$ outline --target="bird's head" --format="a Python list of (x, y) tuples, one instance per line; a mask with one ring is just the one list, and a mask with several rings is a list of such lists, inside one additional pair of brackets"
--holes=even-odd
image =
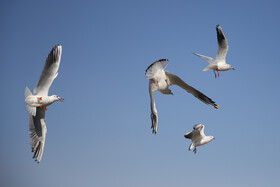
[(168, 90), (168, 94), (175, 95), (173, 93), (169, 88)]
[(228, 69), (235, 70), (235, 68), (233, 68), (233, 66), (229, 64), (228, 65)]
[(54, 100), (55, 101), (62, 101), (63, 103), (64, 99), (56, 95), (52, 95), (52, 97)]

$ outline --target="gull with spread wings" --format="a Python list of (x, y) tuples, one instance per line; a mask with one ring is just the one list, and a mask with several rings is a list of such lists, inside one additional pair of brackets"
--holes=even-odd
[(44, 67), (39, 80), (32, 94), (28, 87), (25, 88), (25, 101), (27, 109), (29, 112), (29, 122), (30, 140), (32, 151), (34, 154), (35, 161), (40, 162), (43, 154), (46, 135), (47, 130), (45, 120), (45, 113), (46, 107), (50, 105), (56, 101), (63, 101), (63, 99), (56, 95), (48, 96), (49, 89), (52, 83), (58, 74), (58, 70), (60, 63), (62, 51), (62, 45), (56, 45), (51, 51), (46, 59)]
[(194, 148), (193, 152), (196, 153), (197, 151), (196, 147), (199, 146), (203, 145), (208, 143), (214, 139), (216, 139), (212, 136), (205, 136), (204, 131), (205, 126), (202, 124), (195, 124), (192, 131), (188, 132), (184, 135), (185, 138), (190, 139), (191, 139), (192, 142), (190, 146), (189, 145), (189, 150), (193, 149)]
[(154, 130), (152, 132), (156, 134), (158, 129), (158, 115), (155, 102), (154, 96), (154, 92), (158, 90), (159, 91), (163, 94), (173, 94), (169, 88), (169, 86), (174, 84), (179, 86), (206, 104), (213, 107), (217, 109), (219, 108), (219, 105), (216, 105), (214, 101), (199, 91), (185, 83), (182, 79), (175, 75), (169, 72), (164, 70), (168, 64), (168, 60), (166, 59), (160, 59), (152, 64), (146, 69), (146, 73), (145, 75), (148, 80), (149, 78), (149, 89), (151, 105), (151, 118), (152, 124), (151, 128)]
[(229, 69), (235, 70), (231, 65), (226, 63), (226, 57), (228, 50), (228, 42), (224, 33), (220, 25), (217, 25), (216, 27), (218, 44), (218, 48), (217, 52), (216, 59), (206, 56), (195, 53), (193, 53), (193, 54), (202, 58), (209, 62), (209, 64), (205, 69), (204, 67), (203, 71), (207, 71), (211, 69), (213, 69), (213, 71), (216, 79), (217, 76), (215, 72), (216, 70), (219, 78), (219, 71), (224, 71), (231, 70)]

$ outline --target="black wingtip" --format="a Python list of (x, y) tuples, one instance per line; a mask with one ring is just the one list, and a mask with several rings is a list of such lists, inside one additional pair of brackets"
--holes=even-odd
[(167, 61), (169, 60), (167, 59), (159, 59), (158, 62)]
[(155, 63), (164, 61), (168, 61), (168, 59), (160, 59), (154, 62), (150, 65), (148, 67), (145, 71), (145, 75), (146, 74), (148, 69), (152, 67)]

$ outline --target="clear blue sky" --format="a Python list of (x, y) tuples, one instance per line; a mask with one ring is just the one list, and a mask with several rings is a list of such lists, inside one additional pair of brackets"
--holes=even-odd
[[(202, 186), (279, 186), (280, 164), (279, 85), (280, 1), (199, 1), (195, 0), (165, 1), (158, 0), (126, 1), (16, 1), (0, 1), (1, 98), (0, 139), (0, 186), (42, 187), (57, 186), (139, 187)], [(38, 165), (33, 160), (29, 141), (28, 116), (24, 101), (24, 89), (27, 85), (32, 91), (38, 80), (46, 58), (52, 47), (58, 43), (62, 44), (63, 50), (59, 73), (50, 90), (50, 94), (57, 94), (65, 99), (64, 103), (58, 102), (49, 107), (46, 116), (48, 133), (42, 162)], [(178, 87), (171, 87), (174, 96), (155, 93), (157, 107), (159, 114), (159, 130), (157, 135), (153, 135), (151, 130), (150, 109), (148, 82), (145, 78), (145, 69), (153, 62), (162, 58), (170, 59), (167, 70), (178, 75), (189, 84), (206, 94), (220, 105), (219, 110), (209, 107)], [(193, 52), (215, 57), (217, 49), (216, 28), (217, 23), (221, 25), (227, 37), (229, 44), (227, 62), (235, 67), (236, 71), (221, 72), (220, 78), (215, 79), (213, 72), (202, 72), (208, 62), (191, 54)], [(190, 143), (183, 135), (197, 123), (205, 123), (205, 135), (213, 135), (216, 139), (205, 146), (199, 147), (196, 155), (187, 150)]]

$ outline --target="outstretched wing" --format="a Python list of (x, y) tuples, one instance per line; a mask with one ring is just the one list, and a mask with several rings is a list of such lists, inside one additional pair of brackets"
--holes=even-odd
[(215, 62), (215, 59), (214, 59), (210, 57), (199, 54), (195, 53), (192, 53), (195, 55), (204, 59), (210, 63), (211, 64)]
[(56, 45), (49, 54), (47, 58), (42, 72), (39, 80), (34, 90), (34, 95), (48, 95), (49, 89), (53, 81), (56, 77), (58, 74), (58, 70), (60, 63), (62, 51), (62, 46), (60, 45)]
[(151, 118), (152, 124), (151, 128), (153, 129), (152, 133), (156, 134), (157, 133), (158, 125), (158, 115), (155, 102), (154, 97), (154, 93), (157, 89), (157, 87), (154, 79), (149, 79), (149, 91), (150, 97), (151, 113)]
[(192, 139), (193, 135), (194, 135), (193, 131), (190, 131), (188, 132), (183, 136), (188, 139)]
[(216, 58), (216, 60), (221, 62), (225, 62), (226, 57), (228, 50), (228, 43), (225, 35), (220, 25), (217, 25), (216, 28), (217, 33), (218, 47)]
[(193, 129), (199, 132), (199, 133), (202, 137), (205, 136), (204, 131), (205, 126), (202, 124), (198, 124), (194, 125)]
[(45, 120), (45, 111), (43, 108), (39, 107), (37, 107), (37, 111), (36, 116), (31, 116), (33, 115), (29, 114), (29, 124), (30, 138), (30, 142), (32, 150), (33, 153), (34, 151), (34, 155), (33, 158), (35, 158), (35, 161), (40, 162), (43, 154), (45, 141), (46, 135), (47, 130)]
[(185, 90), (190, 93), (197, 98), (206, 104), (213, 107), (217, 109), (219, 108), (219, 105), (218, 105), (211, 99), (199, 91), (185, 83), (182, 79), (175, 75), (167, 71), (165, 71), (165, 73), (167, 77), (171, 83), (179, 86)]
[(205, 125), (201, 124), (197, 124), (193, 126), (193, 129), (195, 130), (199, 130)]
[(146, 78), (151, 79), (161, 75), (162, 74), (164, 74), (164, 70), (166, 67), (168, 63), (168, 59), (161, 59), (153, 63), (146, 69), (145, 74)]
[(187, 132), (184, 136), (185, 138), (190, 139), (195, 139), (200, 136), (200, 134), (199, 130), (194, 130)]

